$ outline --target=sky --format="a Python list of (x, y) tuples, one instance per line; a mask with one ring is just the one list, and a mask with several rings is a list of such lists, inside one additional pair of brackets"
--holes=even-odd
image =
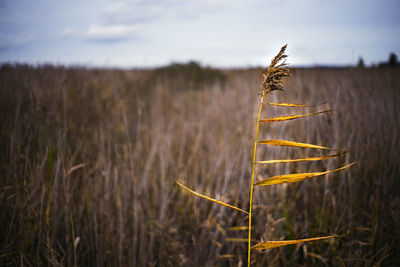
[(177, 62), (197, 61), (204, 65), (219, 67), (241, 67), (266, 66), (284, 43), (288, 45), (289, 63), (296, 66), (335, 65), (355, 65), (361, 56), (367, 65), (387, 61), (390, 52), (400, 55), (400, 0), (394, 0), (207, 0), (187, 1), (183, 0), (71, 0), (65, 1), (43, 0), (0, 0), (0, 63), (56, 64), (61, 65), (82, 65), (104, 67), (152, 67)]

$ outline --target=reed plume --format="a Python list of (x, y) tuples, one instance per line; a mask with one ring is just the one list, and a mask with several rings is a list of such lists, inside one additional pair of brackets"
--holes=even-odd
[[(272, 241), (267, 241), (252, 245), (252, 211), (254, 186), (265, 186), (297, 182), (335, 172), (345, 169), (355, 164), (354, 162), (336, 169), (316, 172), (297, 173), (278, 175), (264, 179), (256, 183), (254, 183), (256, 164), (265, 164), (286, 163), (323, 160), (341, 156), (347, 152), (340, 149), (334, 149), (324, 146), (285, 140), (264, 140), (258, 141), (259, 127), (260, 123), (271, 123), (292, 120), (325, 113), (332, 111), (331, 109), (317, 112), (287, 116), (273, 118), (261, 119), (262, 109), (265, 104), (281, 107), (298, 108), (305, 108), (315, 106), (313, 105), (286, 103), (271, 103), (265, 102), (266, 97), (274, 91), (283, 91), (283, 80), (290, 75), (288, 66), (286, 62), (287, 55), (285, 54), (287, 45), (284, 45), (276, 56), (272, 59), (271, 63), (263, 74), (264, 80), (260, 99), (259, 110), (256, 125), (256, 129), (253, 154), (251, 181), (250, 187), (249, 206), (248, 212), (242, 209), (215, 199), (194, 191), (185, 186), (182, 182), (176, 182), (180, 187), (193, 194), (218, 204), (240, 211), (248, 216), (248, 226), (242, 226), (238, 228), (248, 230), (248, 239), (229, 238), (228, 241), (243, 242), (247, 242), (248, 246), (248, 266), (251, 266), (251, 250), (257, 250), (268, 249), (307, 242), (332, 238), (337, 237), (335, 234), (326, 236), (302, 239), (294, 240)], [(263, 145), (315, 149), (319, 149), (338, 152), (335, 154), (324, 156), (293, 159), (256, 160), (256, 154), (258, 145)]]

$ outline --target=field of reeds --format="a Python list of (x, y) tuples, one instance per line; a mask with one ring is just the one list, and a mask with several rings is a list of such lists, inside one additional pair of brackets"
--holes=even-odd
[[(232, 227), (246, 225), (242, 214), (185, 193), (174, 182), (182, 178), (192, 189), (248, 210), (252, 155), (259, 96), (262, 89), (262, 69), (214, 70), (191, 63), (152, 70), (126, 70), (71, 68), (48, 66), (31, 67), (3, 65), (0, 71), (0, 266), (7, 266), (75, 266), (245, 266), (247, 262), (247, 244), (229, 238), (247, 238), (247, 231), (233, 231)], [(355, 69), (293, 69), (283, 92), (274, 92), (269, 100), (302, 104), (325, 104), (307, 109), (311, 112), (333, 107), (335, 112), (278, 124), (261, 124), (261, 139), (286, 139), (346, 149), (352, 151), (339, 159), (258, 167), (256, 181), (276, 174), (332, 169), (354, 161), (359, 163), (345, 171), (298, 183), (254, 189), (253, 202), (253, 230), (259, 241), (303, 238), (336, 234), (341, 237), (323, 241), (254, 252), (255, 266), (399, 266), (400, 259), (400, 70), (387, 68)], [(259, 147), (257, 158), (268, 159), (310, 156), (312, 151), (284, 148)], [(298, 110), (268, 106), (263, 112), (263, 117), (295, 114)]]

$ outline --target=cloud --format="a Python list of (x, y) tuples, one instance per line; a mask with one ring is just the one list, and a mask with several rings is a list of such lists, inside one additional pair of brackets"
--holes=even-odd
[(66, 28), (65, 28), (58, 34), (62, 37), (75, 37), (80, 35), (78, 31), (74, 28), (72, 27), (68, 27)]
[(112, 25), (104, 25), (92, 24), (84, 35), (87, 40), (95, 41), (108, 42), (113, 42), (127, 40), (133, 37), (137, 29), (137, 27), (133, 25), (120, 24)]
[(142, 24), (152, 22), (164, 17), (172, 17), (183, 20), (190, 20), (199, 19), (200, 17), (212, 14), (226, 12), (237, 5), (226, 0), (221, 1), (209, 0), (204, 0), (200, 2), (195, 1), (177, 0), (165, 0), (161, 1), (153, 0), (126, 0), (122, 1), (116, 2), (106, 7), (103, 11), (102, 18), (106, 24)]
[(213, 0), (204, 0), (200, 3), (192, 2), (188, 2), (184, 0), (121, 0), (108, 5), (103, 9), (97, 23), (90, 25), (86, 32), (79, 34), (71, 28), (64, 29), (60, 35), (64, 37), (79, 36), (87, 40), (99, 42), (119, 42), (126, 41), (137, 35), (139, 31), (143, 33), (149, 28), (151, 23), (163, 19), (171, 23), (183, 20), (195, 20), (201, 17), (218, 12), (224, 12), (228, 9), (220, 2), (216, 2)]

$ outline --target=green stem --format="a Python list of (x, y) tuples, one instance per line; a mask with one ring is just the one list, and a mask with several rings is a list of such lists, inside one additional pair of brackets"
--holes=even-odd
[(264, 98), (264, 93), (262, 93), (258, 116), (257, 120), (256, 133), (255, 137), (254, 150), (252, 166), (251, 186), (250, 193), (249, 215), (249, 225), (248, 230), (249, 228), (248, 235), (248, 266), (250, 266), (251, 260), (251, 242), (252, 216), (252, 203), (253, 193), (254, 181), (255, 171), (256, 153), (258, 136), (259, 126), (260, 117), (263, 104), (262, 105)]

